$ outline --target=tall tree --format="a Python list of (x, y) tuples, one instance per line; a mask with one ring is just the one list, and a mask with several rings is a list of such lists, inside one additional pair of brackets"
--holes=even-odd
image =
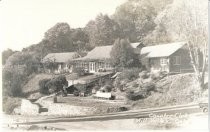
[(44, 38), (41, 43), (45, 46), (43, 47), (46, 48), (52, 52), (61, 52), (72, 51), (74, 50), (73, 45), (73, 43), (71, 37), (71, 33), (70, 26), (66, 23), (57, 23), (57, 24), (48, 30), (45, 34)]
[(189, 50), (192, 66), (196, 75), (196, 76), (201, 88), (204, 88), (204, 82), (206, 69), (207, 65), (208, 55), (207, 51), (208, 35), (208, 5), (206, 0), (176, 0), (167, 8), (163, 11), (161, 15), (162, 21), (165, 21), (168, 32), (172, 34), (174, 42), (175, 41), (180, 40), (184, 41), (183, 40), (187, 42)]
[(151, 33), (155, 28), (156, 26), (155, 19), (158, 13), (163, 10), (166, 6), (167, 5), (173, 1), (171, 0), (130, 0), (121, 5), (117, 8), (115, 13), (113, 16), (114, 20), (120, 25), (120, 27), (123, 31), (125, 37), (129, 38), (129, 39), (131, 42), (142, 41), (144, 37)]
[(115, 42), (110, 54), (111, 54), (111, 62), (114, 67), (124, 67), (122, 68), (129, 67), (137, 67), (139, 66), (139, 62), (138, 57), (134, 54), (134, 50), (131, 46), (128, 40), (126, 39), (117, 39)]
[(88, 49), (88, 45), (87, 45), (89, 41), (89, 39), (88, 35), (84, 30), (84, 29), (79, 28), (77, 29), (72, 29), (71, 37), (73, 42), (74, 49), (77, 51), (83, 51), (87, 49)]
[(4, 65), (5, 64), (7, 59), (14, 53), (16, 52), (10, 49), (6, 49), (8, 50), (4, 50), (2, 53), (2, 64)]
[(115, 39), (116, 39), (121, 35), (120, 32), (119, 26), (116, 22), (111, 19), (110, 19), (108, 15), (99, 14), (94, 21), (91, 21), (86, 25), (85, 30), (88, 33), (90, 41), (89, 42), (92, 47), (106, 45), (111, 45), (113, 44)]
[(153, 31), (149, 34), (142, 39), (144, 40), (142, 40), (144, 44), (149, 45), (156, 45), (162, 43), (167, 43), (172, 41), (170, 33), (168, 32), (165, 25), (163, 25), (165, 24), (161, 22), (156, 24), (157, 25)]

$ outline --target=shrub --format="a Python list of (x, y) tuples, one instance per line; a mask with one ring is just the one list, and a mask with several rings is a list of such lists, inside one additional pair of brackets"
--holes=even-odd
[(136, 92), (136, 93), (133, 91), (130, 91), (126, 92), (126, 97), (127, 99), (135, 101), (141, 99), (145, 98), (145, 93), (143, 92)]
[(85, 70), (80, 67), (73, 68), (73, 71), (71, 72), (76, 73), (80, 76), (83, 76), (85, 74)]
[(112, 86), (110, 85), (105, 85), (102, 89), (106, 92), (111, 92), (112, 90)]
[(14, 97), (18, 97), (22, 96), (22, 87), (24, 80), (23, 82), (24, 76), (20, 74), (14, 73), (12, 76), (11, 80), (9, 80), (9, 87), (8, 85), (6, 92), (7, 90), (7, 95)]
[(154, 80), (160, 79), (166, 76), (168, 74), (165, 72), (156, 72), (158, 73), (154, 73), (149, 76)]
[(17, 107), (21, 105), (21, 100), (17, 98), (5, 97), (3, 99), (3, 112), (5, 112), (7, 114), (12, 114), (13, 110)]
[(132, 68), (130, 69), (124, 69), (118, 76), (114, 81), (114, 87), (118, 88), (120, 91), (123, 91), (123, 88), (126, 83), (127, 85), (127, 83), (132, 81), (138, 78), (139, 76), (139, 72), (142, 70), (138, 68)]
[(48, 81), (49, 83), (50, 79), (42, 79), (44, 80), (40, 80), (39, 83), (39, 92), (43, 94), (49, 94), (49, 90), (47, 86), (46, 85)]
[(52, 94), (53, 93), (60, 92), (58, 91), (63, 91), (63, 87), (66, 86), (67, 88), (68, 84), (68, 81), (67, 81), (65, 76), (61, 75), (62, 76), (59, 76), (55, 78), (54, 78), (47, 82), (45, 86), (48, 88), (50, 94), (51, 93)]
[(93, 90), (97, 91), (101, 88), (97, 85), (96, 85), (91, 89), (95, 89)]
[(79, 91), (75, 91), (73, 92), (74, 96), (79, 96), (80, 91), (79, 93)]
[(77, 90), (78, 88), (78, 91), (82, 92), (86, 92), (86, 88), (85, 85), (81, 84), (75, 84), (74, 86)]
[(140, 69), (138, 68), (134, 68), (130, 69), (124, 69), (120, 75), (119, 74), (119, 78), (123, 79), (127, 79), (131, 81), (137, 79), (139, 76)]
[(145, 79), (149, 77), (149, 75), (147, 71), (143, 71), (139, 73), (139, 77), (143, 79)]
[(143, 88), (146, 89), (146, 92), (155, 91), (156, 88), (154, 83), (150, 82), (147, 83), (143, 85)]

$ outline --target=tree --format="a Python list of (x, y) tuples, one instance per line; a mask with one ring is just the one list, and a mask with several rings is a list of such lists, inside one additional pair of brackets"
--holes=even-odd
[(14, 53), (16, 52), (10, 49), (6, 49), (8, 50), (4, 50), (2, 53), (2, 64), (4, 65), (5, 64), (7, 59)]
[(162, 21), (165, 21), (165, 24), (169, 33), (171, 33), (173, 37), (174, 42), (176, 40), (183, 41), (183, 40), (187, 42), (188, 47), (191, 60), (191, 63), (197, 79), (199, 83), (201, 88), (203, 89), (204, 87), (205, 74), (207, 65), (208, 57), (207, 51), (208, 35), (208, 6), (206, 1), (204, 0), (187, 0), (183, 1), (181, 0), (177, 0), (172, 3), (172, 5), (167, 8), (160, 14), (161, 16)]
[(39, 81), (39, 92), (43, 94), (49, 94), (49, 90), (47, 86), (46, 85), (48, 81), (49, 83), (50, 79), (43, 79)]
[(21, 96), (22, 94), (22, 85), (24, 81), (24, 76), (21, 74), (13, 70), (3, 70), (2, 80), (3, 84), (2, 87), (3, 85), (3, 95), (5, 96), (9, 96), (14, 97)]
[(55, 93), (56, 93), (60, 91), (64, 92), (63, 91), (64, 86), (67, 87), (68, 85), (68, 81), (67, 81), (65, 76), (61, 75), (57, 77), (52, 79), (45, 84), (45, 87), (47, 87), (49, 91), (49, 93), (52, 93), (50, 94)]
[[(37, 73), (40, 66), (40, 58), (37, 58), (36, 53), (30, 52), (17, 52), (15, 53), (8, 58), (6, 64), (5, 63), (5, 68), (11, 68), (11, 65), (14, 69), (14, 67), (18, 67), (20, 65), (24, 66), (24, 68), (25, 74), (30, 75), (32, 73)], [(18, 68), (17, 69), (18, 71)]]
[(143, 43), (145, 44), (152, 45), (156, 45), (162, 43), (167, 43), (172, 41), (170, 34), (169, 32), (168, 34), (168, 32), (165, 25), (162, 23), (158, 23), (155, 25), (157, 25), (153, 31), (149, 34), (143, 38)]
[(139, 66), (138, 55), (137, 57), (134, 53), (134, 50), (129, 43), (128, 40), (124, 39), (117, 39), (115, 42), (110, 54), (111, 54), (111, 62), (114, 67), (124, 67), (122, 68), (129, 67), (133, 67), (137, 66), (137, 67)]
[(44, 39), (40, 43), (44, 46), (45, 50), (50, 50), (50, 52), (61, 52), (72, 51), (74, 50), (73, 45), (73, 43), (71, 37), (71, 33), (70, 26), (66, 23), (57, 23), (57, 24), (48, 30), (45, 34)]
[(155, 19), (159, 12), (163, 10), (166, 6), (172, 2), (172, 0), (130, 0), (121, 5), (117, 8), (115, 13), (113, 16), (114, 20), (119, 24), (121, 29), (122, 29), (124, 36), (124, 37), (129, 38), (130, 42), (142, 41), (144, 37), (145, 37), (149, 34), (154, 30), (156, 26)]
[(83, 29), (79, 28), (77, 29), (73, 29), (71, 35), (71, 36), (73, 43), (74, 49), (77, 51), (86, 51), (84, 50), (88, 49), (88, 47), (87, 43), (89, 42), (89, 38), (88, 35)]
[(85, 30), (88, 34), (89, 36), (89, 43), (91, 47), (107, 45), (111, 45), (113, 44), (115, 39), (116, 39), (121, 35), (120, 32), (119, 26), (116, 22), (111, 19), (110, 19), (108, 15), (99, 14), (95, 19), (94, 21), (91, 21), (86, 25)]

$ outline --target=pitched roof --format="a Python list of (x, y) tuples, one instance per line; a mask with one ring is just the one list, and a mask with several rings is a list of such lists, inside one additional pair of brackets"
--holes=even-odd
[(93, 59), (109, 59), (111, 57), (110, 54), (110, 53), (112, 49), (113, 45), (108, 45), (110, 46), (102, 46), (96, 47), (92, 50), (89, 52), (88, 53), (85, 57), (76, 59), (74, 60), (78, 60)]
[(42, 61), (43, 62), (52, 61), (53, 62), (64, 63), (69, 61), (70, 60), (75, 59), (73, 58), (78, 58), (79, 56), (79, 54), (75, 52), (67, 52), (63, 53), (50, 53), (43, 58)]
[(161, 44), (162, 45), (149, 46), (142, 48), (141, 53), (141, 55), (147, 55), (145, 56), (151, 58), (158, 57), (164, 57), (169, 56), (171, 55), (186, 44), (186, 42), (175, 42), (177, 43)]
[(133, 48), (137, 48), (141, 43), (139, 42), (135, 42), (137, 43), (130, 43), (130, 44)]

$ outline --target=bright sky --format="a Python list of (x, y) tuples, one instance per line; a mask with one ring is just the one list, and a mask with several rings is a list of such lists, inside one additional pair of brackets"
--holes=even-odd
[(73, 28), (84, 27), (90, 19), (94, 19), (101, 11), (101, 13), (110, 15), (114, 13), (116, 7), (125, 2), (127, 0), (0, 0), (0, 39), (1, 51), (10, 48), (14, 50), (20, 50), (24, 47), (26, 47), (32, 44), (35, 44), (41, 41), (45, 32), (51, 27), (54, 26), (58, 22), (66, 22)]

